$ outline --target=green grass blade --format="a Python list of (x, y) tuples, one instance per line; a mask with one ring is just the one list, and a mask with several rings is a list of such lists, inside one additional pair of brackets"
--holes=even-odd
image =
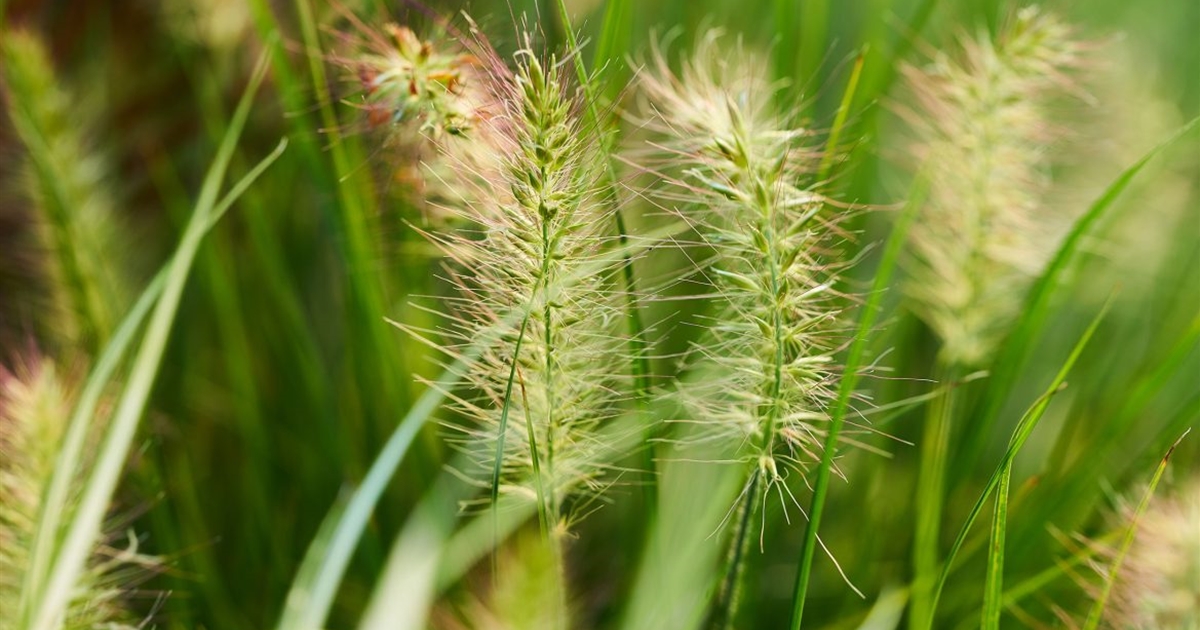
[(847, 120), (862, 73), (865, 55), (861, 51), (857, 56), (836, 114), (830, 133), (825, 152), (818, 170), (817, 182), (822, 185), (826, 185), (839, 145), (841, 134)]
[(1102, 615), (1124, 559), (1136, 536), (1138, 523), (1141, 517), (1147, 510), (1156, 488), (1165, 472), (1169, 459), (1176, 448), (1191, 430), (1190, 428), (1175, 441), (1162, 458), (1134, 514), (1118, 549), (1117, 554), (1110, 566), (1100, 593), (1093, 605), (1083, 626), (1083, 630), (1097, 630), (1101, 621)]
[[(71, 483), (77, 474), (88, 432), (102, 395), (147, 315), (162, 293), (175, 258), (171, 258), (158, 272), (129, 310), (104, 348), (86, 380), (78, 401), (70, 416), (53, 473), (42, 498), (39, 518), (34, 536), (30, 565), (25, 573), (23, 597), (30, 597), (48, 572), (52, 554), (51, 547), (67, 509), (66, 505)], [(283, 152), (288, 144), (284, 139), (278, 147), (237, 183), (213, 210), (204, 232), (211, 230), (237, 199)]]
[(907, 603), (908, 595), (907, 589), (892, 587), (885, 588), (857, 630), (894, 630), (898, 627)]
[(817, 542), (840, 432), (844, 425), (851, 397), (856, 389), (868, 344), (880, 310), (883, 298), (891, 281), (899, 255), (924, 195), (919, 188), (911, 197), (910, 203), (905, 207), (891, 233), (877, 268), (873, 285), (866, 304), (862, 309), (853, 343), (849, 349), (836, 401), (830, 412), (830, 425), (826, 435), (821, 461), (818, 467), (806, 532), (793, 593), (792, 630), (798, 630), (801, 624), (813, 560), (816, 552)]
[(969, 461), (976, 459), (996, 422), (1004, 403), (1005, 393), (1011, 390), (1034, 346), (1035, 336), (1043, 329), (1050, 314), (1051, 298), (1075, 260), (1081, 245), (1140, 171), (1156, 156), (1197, 127), (1200, 118), (1194, 118), (1165, 140), (1150, 150), (1117, 177), (1083, 215), (1079, 217), (1044, 271), (1027, 295), (1020, 320), (1015, 325), (1007, 342), (1003, 344), (990, 381), (984, 409), (978, 420), (975, 441), (969, 447)]
[(1011, 462), (1007, 462), (1002, 471), (998, 487), (990, 537), (986, 579), (981, 624), (982, 630), (999, 630), (1003, 598), (1003, 578), (1004, 546), (1008, 512), (1008, 503), (1011, 478)]
[(933, 592), (929, 616), (925, 621), (925, 627), (932, 627), (933, 615), (936, 611), (938, 600), (953, 567), (955, 558), (965, 542), (966, 538), (992, 492), (996, 491), (1000, 484), (1005, 470), (1011, 465), (1017, 454), (1035, 428), (1048, 407), (1051, 399), (1063, 387), (1066, 377), (1085, 348), (1112, 304), (1112, 297), (1092, 321), (1076, 344), (1047, 389), (1024, 414), (1015, 429), (1004, 457), (989, 479), (982, 494), (976, 502), (959, 532), (943, 564), (941, 572)]
[(607, 0), (599, 37), (594, 48), (591, 67), (595, 69), (608, 67), (605, 95), (610, 99), (615, 98), (624, 83), (624, 79), (627, 73), (625, 65), (617, 56), (623, 51), (629, 50), (629, 34), (631, 30), (630, 17), (630, 0)]
[(214, 212), (221, 183), (249, 113), (253, 99), (265, 75), (266, 65), (262, 58), (239, 104), (216, 156), (206, 175), (194, 212), (166, 275), (160, 297), (151, 316), (128, 381), (117, 405), (96, 460), (86, 479), (79, 505), (71, 520), (64, 541), (48, 556), (52, 558), (44, 585), (35, 581), (22, 616), (22, 626), (34, 630), (53, 630), (61, 624), (77, 580), (100, 533), (102, 524), (156, 376), (189, 272), (203, 235), (208, 231)]

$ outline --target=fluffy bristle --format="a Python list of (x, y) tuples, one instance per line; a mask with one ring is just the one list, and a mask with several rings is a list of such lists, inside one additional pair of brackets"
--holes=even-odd
[(1166, 628), (1200, 628), (1200, 476), (1184, 484), (1174, 496), (1156, 497), (1138, 520), (1136, 535), (1117, 577), (1112, 600), (1106, 610), (1106, 616), (1113, 627), (1143, 630)]
[(86, 142), (79, 111), (85, 109), (58, 82), (43, 42), (29, 32), (9, 30), (0, 35), (0, 71), (11, 120), (26, 151), (28, 165), (25, 188), (35, 210), (32, 216), (40, 231), (50, 274), (53, 315), (43, 314), (42, 318), (51, 329), (46, 334), (66, 346), (78, 346), (95, 353), (112, 331), (128, 297), (127, 279), (122, 268), (127, 249), (123, 247), (121, 224), (108, 191), (104, 163)]

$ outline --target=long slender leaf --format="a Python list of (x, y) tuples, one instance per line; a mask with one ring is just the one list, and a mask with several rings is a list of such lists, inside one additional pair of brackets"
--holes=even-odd
[(1009, 336), (1009, 341), (1001, 346), (987, 391), (985, 408), (977, 421), (974, 444), (969, 445), (969, 461), (975, 461), (989, 436), (1005, 402), (1005, 394), (1011, 390), (1025, 362), (1035, 347), (1035, 336), (1043, 329), (1049, 316), (1052, 297), (1076, 259), (1081, 245), (1107, 215), (1116, 200), (1146, 165), (1155, 157), (1197, 127), (1200, 122), (1200, 117), (1193, 119), (1146, 153), (1117, 177), (1083, 215), (1079, 217), (1046, 268), (1027, 295), (1021, 316)]

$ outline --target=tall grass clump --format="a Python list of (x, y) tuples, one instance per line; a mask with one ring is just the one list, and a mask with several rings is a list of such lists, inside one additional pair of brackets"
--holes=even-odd
[[(63, 376), (47, 358), (22, 359), (11, 372), (0, 369), (0, 611), (0, 630), (21, 628), (17, 614), (31, 561), (44, 493), (54, 472), (60, 446), (64, 439), (74, 397), (69, 375)], [(139, 627), (136, 618), (126, 607), (127, 601), (155, 565), (154, 559), (138, 554), (136, 538), (129, 536), (126, 549), (119, 549), (102, 542), (93, 549), (61, 618), (60, 627), (68, 630), (100, 627), (118, 629)]]
[(31, 203), (31, 218), (35, 223), (44, 255), (51, 307), (41, 314), (41, 325), (64, 347), (74, 346), (94, 355), (115, 327), (129, 293), (122, 267), (123, 247), (121, 221), (116, 212), (103, 159), (89, 145), (84, 133), (87, 117), (77, 98), (60, 85), (44, 45), (34, 33), (8, 28), (0, 34), (0, 70), (9, 117), (26, 152), (23, 188)]
[[(961, 38), (959, 55), (940, 54), (924, 67), (905, 66), (902, 70), (917, 107), (904, 113), (917, 134), (909, 150), (929, 191), (909, 235), (908, 278), (903, 287), (910, 307), (939, 338), (935, 378), (951, 384), (971, 369), (987, 365), (1020, 310), (1026, 292), (1055, 251), (1070, 214), (1043, 203), (1049, 184), (1050, 148), (1057, 135), (1049, 119), (1053, 100), (1072, 89), (1068, 73), (1080, 64), (1081, 46), (1072, 39), (1070, 30), (1059, 19), (1034, 7), (1022, 8), (995, 39), (985, 34)], [(940, 524), (952, 418), (961, 411), (952, 389), (930, 405), (922, 440), (917, 486), (912, 622), (919, 628), (931, 621), (930, 596), (938, 567)]]
[(661, 171), (670, 184), (657, 191), (664, 205), (673, 206), (694, 227), (711, 254), (702, 270), (719, 301), (719, 310), (707, 323), (707, 331), (691, 351), (691, 363), (702, 375), (680, 387), (689, 421), (704, 426), (704, 441), (723, 443), (744, 472), (744, 484), (732, 522), (734, 530), (728, 571), (710, 622), (715, 627), (727, 627), (736, 611), (742, 561), (750, 536), (751, 519), (769, 492), (777, 493), (786, 511), (789, 500), (788, 475), (803, 472), (821, 459), (828, 406), (836, 388), (837, 370), (833, 355), (838, 343), (838, 301), (832, 286), (838, 267), (838, 212), (828, 212), (827, 201), (811, 189), (818, 153), (809, 132), (793, 126), (774, 107), (774, 90), (758, 61), (740, 49), (730, 51), (716, 31), (707, 33), (677, 75), (657, 50), (641, 82), (650, 124), (662, 136), (665, 155)]

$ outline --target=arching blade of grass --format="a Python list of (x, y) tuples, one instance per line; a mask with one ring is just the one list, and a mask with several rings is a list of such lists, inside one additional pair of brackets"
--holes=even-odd
[[(67, 511), (67, 500), (71, 482), (76, 477), (87, 435), (104, 390), (111, 380), (147, 315), (161, 295), (174, 261), (174, 257), (162, 267), (135, 302), (117, 328), (88, 375), (78, 401), (70, 416), (52, 476), (41, 501), (41, 512), (35, 533), (31, 563), (25, 574), (24, 592), (32, 596), (32, 589), (48, 571), (51, 560), (51, 546), (60, 527), (60, 521)], [(249, 187), (283, 152), (288, 143), (284, 139), (277, 148), (237, 183), (213, 210), (204, 232), (211, 230), (232, 205)]]
[[(289, 593), (278, 625), (278, 630), (319, 630), (324, 624), (351, 557), (381, 496), (421, 428), (440, 406), (447, 392), (458, 385), (464, 373), (494, 340), (490, 334), (468, 346), (443, 372), (406, 413), (373, 462), (362, 483), (347, 500), (344, 511), (337, 507), (327, 515), (320, 529), (331, 533), (319, 537), (309, 546)], [(567, 287), (585, 277), (602, 272), (666, 237), (683, 232), (685, 225), (673, 223), (648, 234), (641, 239), (610, 251), (572, 276), (562, 279)], [(515, 309), (498, 318), (495, 330), (506, 330), (527, 315), (526, 309)]]
[[(64, 539), (59, 544), (57, 524), (39, 528), (39, 536), (45, 537), (31, 562), (30, 578), (23, 591), (20, 615), (22, 627), (34, 630), (52, 630), (59, 625), (87, 559), (100, 535), (101, 526), (151, 391), (190, 269), (204, 234), (209, 230), (215, 215), (217, 196), (255, 95), (265, 75), (265, 59), (260, 59), (254, 75), (241, 100), (205, 179), (193, 214), (162, 282), (162, 291), (145, 332), (129, 378), (105, 432), (103, 442), (92, 469), (86, 476), (78, 508), (71, 516)], [(63, 476), (61, 481), (52, 481), (49, 491), (55, 503), (47, 505), (43, 518), (61, 519), (74, 464), (55, 471), (55, 477)], [(71, 448), (80, 448), (87, 429), (81, 420), (82, 429), (71, 426), (69, 439), (77, 441)], [(111, 359), (101, 362), (110, 374), (121, 353), (115, 352)], [(96, 380), (96, 398), (105, 383)], [(137, 306), (152, 301), (144, 297)], [(93, 407), (94, 401), (82, 400)]]
[(854, 340), (848, 352), (836, 402), (830, 412), (830, 421), (814, 486), (812, 501), (808, 512), (809, 518), (793, 593), (791, 628), (796, 630), (800, 628), (825, 502), (841, 430), (848, 412), (851, 398), (861, 376), (860, 372), (885, 293), (888, 288), (909, 229), (924, 198), (924, 186), (918, 184), (892, 230), (877, 268), (873, 285), (866, 304), (862, 308)]
[(1162, 458), (1133, 516), (1105, 578), (1101, 592), (1094, 603), (1084, 624), (1083, 630), (1096, 630), (1099, 626), (1103, 612), (1124, 559), (1137, 534), (1137, 527), (1140, 519), (1147, 509), (1157, 486), (1165, 472), (1169, 459), (1176, 448), (1191, 430), (1190, 428), (1175, 441)]
[(941, 593), (952, 569), (957, 555), (961, 549), (971, 528), (981, 512), (985, 503), (1001, 484), (1015, 457), (1035, 428), (1048, 407), (1053, 396), (1063, 388), (1066, 377), (1094, 334), (1113, 301), (1111, 297), (1093, 320), (1075, 345), (1067, 359), (1045, 391), (1026, 412), (1018, 423), (1010, 440), (1008, 448), (1002, 460), (989, 479), (983, 492), (971, 510), (949, 551), (933, 591), (929, 615), (924, 622), (926, 628), (931, 627)]
[(1051, 261), (1027, 295), (1021, 317), (1014, 327), (1006, 343), (1002, 344), (987, 390), (984, 409), (977, 421), (973, 440), (969, 445), (965, 462), (969, 465), (978, 458), (990, 435), (1004, 404), (1005, 393), (1011, 391), (1050, 314), (1051, 299), (1075, 261), (1081, 244), (1107, 215), (1116, 200), (1148, 162), (1198, 126), (1200, 118), (1194, 118), (1165, 140), (1150, 150), (1114, 180), (1104, 192), (1076, 222)]

